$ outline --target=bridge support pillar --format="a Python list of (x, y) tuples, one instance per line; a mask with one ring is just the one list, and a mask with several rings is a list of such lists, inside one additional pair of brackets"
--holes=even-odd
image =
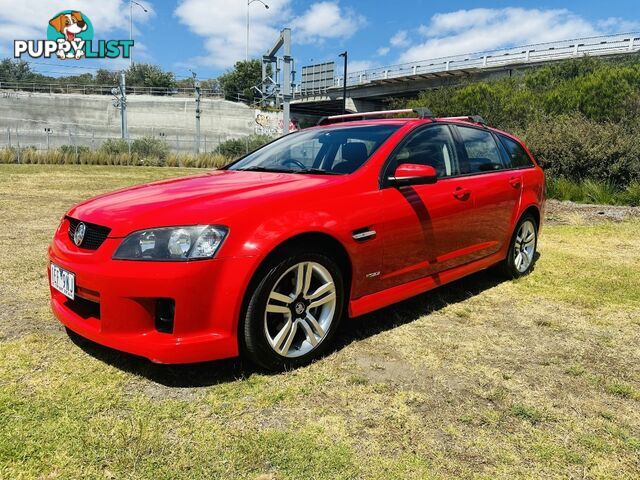
[(353, 99), (347, 96), (346, 108), (348, 112), (355, 113), (361, 113), (373, 111), (383, 110), (385, 106), (383, 102), (379, 101), (366, 100), (360, 99)]

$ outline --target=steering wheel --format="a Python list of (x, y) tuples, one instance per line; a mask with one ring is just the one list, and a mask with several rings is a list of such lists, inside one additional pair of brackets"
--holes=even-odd
[(284, 166), (289, 164), (293, 164), (299, 167), (300, 167), (301, 170), (307, 170), (307, 166), (306, 166), (301, 162), (297, 160), (293, 159), (288, 159), (282, 162), (283, 167)]

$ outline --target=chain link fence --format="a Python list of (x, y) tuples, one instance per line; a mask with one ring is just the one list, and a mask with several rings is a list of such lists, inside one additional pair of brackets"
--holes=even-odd
[[(6, 148), (14, 150), (22, 150), (29, 149), (41, 152), (54, 151), (62, 148), (69, 152), (76, 151), (99, 151), (105, 142), (122, 140), (121, 135), (90, 132), (65, 133), (57, 132), (45, 127), (42, 132), (18, 128), (7, 128), (3, 131), (0, 130), (0, 148)], [(169, 151), (173, 153), (207, 153), (214, 152), (220, 144), (228, 140), (228, 136), (203, 133), (201, 134), (199, 145), (196, 137), (187, 133), (179, 133), (165, 134), (161, 132), (142, 135), (130, 135), (129, 142), (133, 142), (137, 139), (147, 139), (152, 138), (165, 144)]]

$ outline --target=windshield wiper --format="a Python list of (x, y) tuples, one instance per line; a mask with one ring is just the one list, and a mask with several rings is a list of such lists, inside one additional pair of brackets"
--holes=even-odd
[(291, 171), (291, 173), (302, 174), (309, 174), (330, 175), (341, 175), (341, 173), (337, 172), (329, 171), (317, 168), (307, 168), (305, 169)]
[(273, 168), (261, 166), (254, 166), (250, 167), (238, 169), (235, 171), (250, 171), (263, 172), (286, 173), (291, 173), (293, 172), (289, 169), (277, 168)]
[(246, 167), (248, 168), (237, 169), (236, 171), (246, 171), (269, 172), (280, 173), (303, 174), (333, 175), (341, 175), (337, 172), (327, 171), (322, 169), (314, 168), (309, 168), (297, 170), (259, 166)]

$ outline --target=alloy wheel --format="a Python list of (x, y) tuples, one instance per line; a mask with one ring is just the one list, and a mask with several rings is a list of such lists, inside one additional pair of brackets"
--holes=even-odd
[(536, 230), (535, 226), (531, 220), (526, 220), (521, 225), (516, 236), (513, 253), (514, 255), (514, 264), (519, 273), (523, 273), (527, 271), (534, 259), (536, 244)]
[(264, 332), (269, 343), (275, 352), (284, 357), (291, 358), (299, 357), (312, 351), (325, 339), (334, 319), (337, 305), (336, 288), (333, 277), (325, 267), (317, 262), (308, 261), (298, 263), (286, 270), (275, 283), (268, 297), (264, 317)]

